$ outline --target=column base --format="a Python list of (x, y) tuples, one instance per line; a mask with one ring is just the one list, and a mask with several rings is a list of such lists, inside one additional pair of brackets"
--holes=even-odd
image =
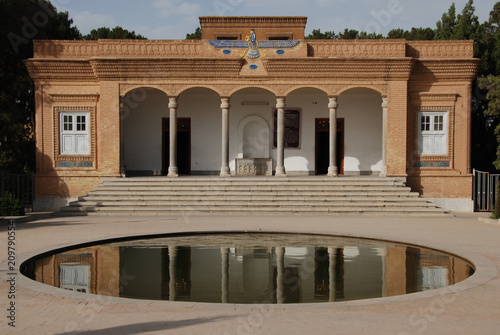
[(220, 177), (231, 177), (230, 168), (228, 167), (221, 167), (221, 170)]
[(338, 168), (335, 166), (330, 166), (328, 169), (328, 176), (331, 177), (337, 177), (338, 175)]
[(276, 169), (275, 176), (280, 177), (286, 177), (286, 174), (284, 166), (278, 166)]
[(178, 172), (178, 168), (176, 167), (169, 167), (168, 171), (168, 175), (167, 176), (171, 178), (175, 178), (179, 176)]
[(383, 178), (387, 177), (387, 166), (382, 166), (381, 170), (380, 177), (385, 177)]

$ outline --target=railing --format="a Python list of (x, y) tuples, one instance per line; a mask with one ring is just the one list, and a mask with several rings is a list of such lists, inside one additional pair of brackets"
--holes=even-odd
[(33, 204), (34, 200), (34, 174), (10, 174), (0, 170), (0, 196), (4, 196), (7, 192), (13, 195), (22, 202), (23, 205), (32, 209)]
[(492, 211), (495, 209), (496, 193), (496, 189), (497, 185), (500, 180), (500, 174), (491, 174), (487, 172), (478, 171), (474, 169), (473, 174), (473, 198), (475, 207), (475, 211)]

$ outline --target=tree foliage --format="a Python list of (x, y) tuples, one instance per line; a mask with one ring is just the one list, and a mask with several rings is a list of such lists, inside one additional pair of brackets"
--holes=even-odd
[(77, 28), (73, 26), (73, 22), (69, 17), (67, 12), (59, 12), (47, 0), (0, 0), (0, 85), (1, 89), (0, 94), (0, 169), (12, 172), (33, 171), (35, 162), (35, 147), (33, 135), (34, 127), (34, 95), (32, 83), (23, 61), (33, 56), (33, 39), (78, 39), (80, 34)]
[(147, 39), (143, 36), (134, 32), (136, 31), (130, 31), (118, 26), (112, 29), (105, 27), (101, 27), (93, 30), (88, 34), (82, 37), (83, 40), (88, 40), (109, 39)]
[[(500, 114), (500, 76), (489, 75), (478, 78), (478, 85), (480, 89), (487, 91), (486, 98), (488, 102), (487, 107), (484, 111), (484, 114), (486, 117), (485, 123), (488, 123), (491, 129), (488, 133), (492, 132), (493, 130), (498, 142), (500, 145), (500, 125), (498, 121)], [(497, 170), (500, 170), (500, 146), (498, 146), (496, 150), (497, 158), (492, 162)]]
[(410, 41), (415, 40), (435, 40), (435, 30), (431, 28), (419, 28), (413, 28), (410, 30), (396, 29), (390, 30), (386, 38), (395, 39), (405, 39)]
[(47, 0), (0, 0), (0, 85), (1, 89), (0, 94), (0, 170), (17, 173), (34, 171), (35, 165), (34, 116), (34, 94), (33, 85), (23, 61), (33, 57), (33, 39), (39, 39), (69, 40), (106, 38), (113, 39), (144, 39), (144, 37), (119, 27), (111, 29), (105, 27), (92, 30), (90, 34), (82, 36), (67, 12), (60, 12)]
[(197, 27), (194, 33), (189, 34), (186, 34), (186, 39), (188, 40), (193, 39), (200, 40), (202, 37), (202, 31), (200, 27)]

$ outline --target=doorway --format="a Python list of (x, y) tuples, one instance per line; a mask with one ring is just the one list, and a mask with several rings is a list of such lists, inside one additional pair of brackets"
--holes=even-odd
[[(179, 175), (191, 175), (191, 135), (190, 118), (177, 118), (177, 166)], [(170, 120), (169, 118), (163, 118), (162, 121), (163, 139), (162, 144), (163, 142), (163, 174), (168, 174), (170, 147), (170, 130), (169, 126)]]
[[(329, 162), (329, 132), (330, 123), (328, 118), (317, 118), (315, 124), (315, 135), (316, 133), (315, 146), (316, 150), (315, 157), (315, 175), (324, 175), (328, 174)], [(338, 169), (338, 173), (343, 176), (344, 172), (344, 119), (340, 117), (337, 121), (336, 158)]]

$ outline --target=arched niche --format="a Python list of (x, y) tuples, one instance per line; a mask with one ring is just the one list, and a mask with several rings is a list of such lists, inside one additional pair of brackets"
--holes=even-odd
[(245, 118), (240, 122), (238, 129), (238, 151), (237, 158), (270, 158), (270, 132), (268, 123), (261, 117), (253, 115)]

